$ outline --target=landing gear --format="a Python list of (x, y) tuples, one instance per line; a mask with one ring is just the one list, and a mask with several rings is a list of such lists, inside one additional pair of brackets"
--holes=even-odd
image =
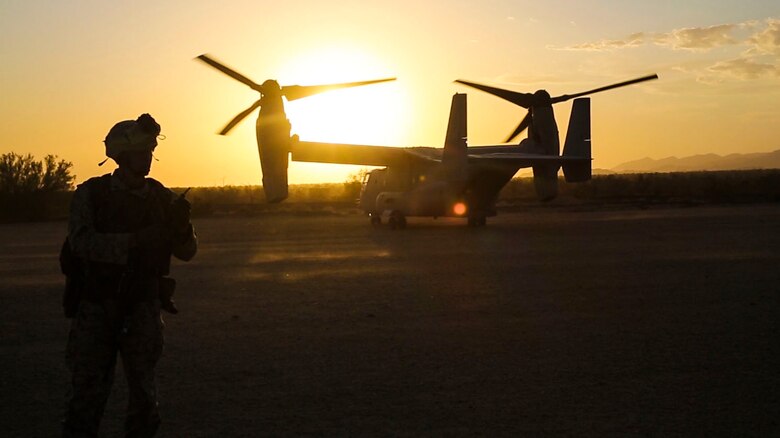
[(486, 225), (486, 217), (483, 215), (476, 215), (474, 216), (469, 216), (467, 222), (468, 226), (471, 227), (482, 227)]
[(399, 210), (395, 210), (390, 213), (388, 223), (392, 229), (404, 229), (406, 226), (406, 221), (405, 217), (402, 212), (398, 211)]

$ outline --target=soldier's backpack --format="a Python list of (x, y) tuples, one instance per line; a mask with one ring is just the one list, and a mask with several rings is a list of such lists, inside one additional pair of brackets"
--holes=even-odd
[[(73, 253), (67, 235), (63, 243), (59, 256), (59, 261), (62, 274), (65, 276), (65, 286), (63, 294), (62, 302), (65, 318), (71, 318), (75, 317), (82, 297), (83, 291), (86, 281), (85, 273), (82, 259)], [(92, 178), (84, 183), (88, 189), (89, 198), (93, 205), (102, 198), (108, 196), (110, 189), (111, 174), (106, 174), (100, 177)]]

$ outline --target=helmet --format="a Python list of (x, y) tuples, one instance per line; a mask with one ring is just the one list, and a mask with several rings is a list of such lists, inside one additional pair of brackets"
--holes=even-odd
[(135, 120), (127, 120), (116, 123), (111, 129), (104, 140), (106, 151), (106, 155), (116, 161), (122, 152), (129, 151), (136, 151), (153, 150), (157, 145), (157, 138), (161, 131), (161, 127), (149, 114), (145, 113), (140, 116)]

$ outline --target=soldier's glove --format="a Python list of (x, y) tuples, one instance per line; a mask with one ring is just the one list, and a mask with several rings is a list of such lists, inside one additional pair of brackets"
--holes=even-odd
[(175, 233), (180, 234), (184, 233), (188, 230), (191, 216), (191, 204), (182, 195), (172, 202), (170, 209), (169, 224), (171, 228)]

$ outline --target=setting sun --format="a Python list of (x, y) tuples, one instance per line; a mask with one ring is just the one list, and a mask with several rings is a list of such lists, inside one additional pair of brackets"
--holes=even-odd
[[(360, 144), (399, 145), (405, 131), (404, 120), (411, 104), (397, 81), (333, 91), (286, 104), (287, 113), (293, 127), (293, 132), (299, 134), (300, 139)], [(389, 78), (396, 76), (392, 69), (384, 65), (375, 57), (362, 50), (345, 47), (319, 49), (301, 54), (281, 70), (280, 75), (287, 83), (299, 85), (314, 85)]]
[[(399, 81), (395, 81), (333, 91), (286, 103), (287, 114), (292, 126), (292, 132), (299, 135), (302, 140), (390, 146), (403, 146), (402, 141), (407, 135), (407, 123), (412, 105)], [(397, 76), (392, 68), (384, 65), (377, 57), (362, 49), (345, 45), (317, 49), (298, 55), (280, 70), (279, 77), (287, 85), (315, 85), (390, 78)], [(290, 162), (291, 179), (299, 183), (309, 183), (324, 180), (337, 181), (346, 179), (348, 175), (357, 171), (358, 166)]]

